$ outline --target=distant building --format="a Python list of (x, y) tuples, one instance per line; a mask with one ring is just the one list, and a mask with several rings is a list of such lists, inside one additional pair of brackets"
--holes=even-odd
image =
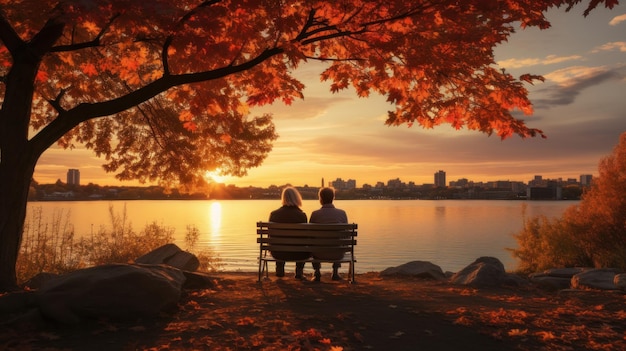
[(466, 178), (462, 178), (455, 181), (451, 181), (450, 184), (451, 187), (461, 188), (465, 188), (469, 186), (469, 180)]
[(529, 186), (527, 190), (527, 198), (531, 200), (563, 200), (563, 194), (562, 187), (559, 181), (553, 180), (542, 180), (545, 182), (545, 186)]
[(592, 175), (588, 174), (584, 174), (586, 175), (580, 175), (580, 185), (584, 187), (588, 187), (591, 186), (592, 180), (593, 179)]
[(348, 190), (355, 189), (356, 187), (356, 180), (352, 179), (348, 179), (347, 182), (340, 178), (337, 178), (336, 180), (329, 182), (329, 186), (330, 186), (337, 190)]
[(443, 170), (439, 170), (438, 172), (434, 174), (434, 183), (436, 187), (446, 187), (446, 174)]
[(69, 169), (67, 173), (67, 183), (68, 185), (72, 185), (79, 186), (80, 184), (80, 171), (77, 169)]
[(529, 187), (546, 187), (547, 185), (547, 181), (543, 179), (544, 178), (540, 175), (535, 175), (533, 180), (529, 181), (528, 184)]
[(388, 180), (387, 185), (388, 188), (393, 189), (400, 189), (404, 187), (404, 183), (398, 178), (394, 179)]

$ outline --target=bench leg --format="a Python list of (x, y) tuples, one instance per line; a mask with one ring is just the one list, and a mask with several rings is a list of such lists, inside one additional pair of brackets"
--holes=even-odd
[(266, 260), (260, 259), (259, 260), (258, 280), (260, 283), (263, 275), (264, 272), (265, 274), (265, 278), (269, 279), (268, 270), (268, 264)]
[(350, 271), (350, 282), (352, 283), (356, 283), (355, 274), (355, 268), (353, 260), (352, 262), (351, 260), (349, 269)]

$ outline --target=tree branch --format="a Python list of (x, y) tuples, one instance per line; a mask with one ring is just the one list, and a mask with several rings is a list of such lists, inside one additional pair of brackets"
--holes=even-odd
[(239, 65), (231, 65), (214, 70), (176, 75), (166, 75), (138, 89), (127, 94), (111, 100), (94, 103), (82, 103), (69, 110), (61, 111), (57, 117), (32, 138), (29, 142), (37, 152), (42, 153), (55, 142), (72, 129), (81, 123), (91, 119), (113, 115), (131, 108), (151, 99), (161, 93), (166, 91), (172, 87), (218, 79), (248, 70), (277, 55), (284, 53), (282, 48), (275, 47), (265, 50), (256, 57)]
[(77, 43), (71, 43), (73, 44), (55, 46), (51, 48), (50, 52), (63, 52), (79, 50), (91, 47), (96, 47), (100, 46), (100, 42), (102, 37), (111, 26), (116, 19), (121, 16), (121, 12), (111, 17), (108, 23), (103, 26), (103, 27), (93, 40), (87, 42)]
[(65, 94), (66, 93), (66, 89), (62, 88), (59, 93), (54, 100), (49, 99), (47, 100), (50, 105), (58, 112), (60, 113), (65, 111), (61, 105), (60, 106), (60, 101)]
[(10, 53), (12, 54), (17, 51), (20, 46), (24, 44), (24, 42), (15, 31), (11, 25), (7, 20), (4, 15), (5, 14), (0, 13), (0, 39), (4, 44), (7, 48)]
[[(174, 36), (170, 34), (167, 37), (164, 42), (161, 55), (161, 59), (163, 67), (164, 73), (164, 77), (170, 74), (168, 55), (168, 51), (173, 41)], [(222, 0), (212, 0), (208, 1), (205, 1), (201, 3), (196, 7), (190, 10), (181, 17), (177, 24), (178, 26), (182, 26), (186, 22), (195, 14), (196, 14), (199, 9), (213, 5), (221, 1)]]

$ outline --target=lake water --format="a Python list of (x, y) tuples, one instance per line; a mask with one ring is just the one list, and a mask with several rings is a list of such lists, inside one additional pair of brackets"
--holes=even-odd
[[(356, 273), (382, 270), (416, 260), (429, 261), (441, 267), (445, 271), (458, 271), (482, 256), (491, 256), (499, 258), (508, 270), (514, 269), (517, 263), (505, 248), (513, 248), (517, 245), (513, 234), (519, 233), (523, 226), (523, 211), (527, 217), (541, 215), (551, 217), (560, 216), (566, 208), (577, 203), (572, 201), (426, 200), (336, 200), (336, 206), (347, 211), (349, 221), (359, 224), (356, 250)], [(34, 208), (41, 208), (45, 217), (50, 219), (61, 210), (68, 216), (77, 236), (88, 235), (102, 226), (110, 227), (109, 206), (119, 215), (125, 213), (135, 231), (139, 231), (147, 224), (155, 222), (175, 229), (176, 244), (184, 248), (184, 237), (187, 226), (192, 225), (200, 230), (199, 248), (210, 248), (221, 257), (224, 271), (257, 271), (258, 247), (256, 243), (256, 222), (268, 220), (269, 212), (280, 206), (280, 200), (136, 201), (107, 201), (32, 202), (28, 204), (29, 213)], [(303, 209), (308, 215), (320, 206), (317, 200), (304, 200)], [(324, 264), (323, 270), (330, 268), (330, 264)]]

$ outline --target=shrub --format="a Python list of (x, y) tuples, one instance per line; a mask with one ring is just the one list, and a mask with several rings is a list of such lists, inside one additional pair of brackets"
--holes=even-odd
[(186, 246), (186, 250), (190, 252), (194, 252), (200, 263), (198, 270), (207, 272), (211, 272), (218, 271), (222, 266), (221, 260), (219, 258), (212, 250), (208, 249), (199, 250), (196, 248), (200, 233), (198, 228), (194, 226), (187, 226), (186, 231), (185, 240)]
[(524, 226), (521, 232), (515, 235), (519, 247), (516, 249), (509, 249), (516, 258), (520, 260), (517, 270), (522, 273), (530, 273), (556, 267), (588, 266), (591, 262), (579, 245), (574, 239), (577, 235), (572, 235), (574, 231), (570, 224), (566, 220), (558, 218), (554, 219), (547, 218), (546, 216), (537, 216), (530, 218), (524, 218)]
[(62, 210), (53, 210), (52, 217), (49, 222), (43, 217), (41, 208), (34, 208), (30, 217), (26, 219), (19, 256), (17, 262), (17, 275), (18, 281), (23, 281), (41, 272), (49, 272), (62, 273), (84, 267), (84, 262), (79, 258), (81, 253), (75, 252), (77, 248), (74, 244), (74, 227), (68, 223), (69, 213)]
[[(111, 205), (109, 209), (110, 221), (110, 228), (103, 226), (93, 235), (76, 238), (73, 227), (69, 222), (70, 211), (54, 210), (50, 222), (43, 218), (42, 208), (33, 208), (31, 216), (25, 221), (24, 233), (17, 264), (17, 274), (18, 282), (24, 282), (39, 273), (45, 272), (52, 273), (64, 273), (91, 266), (112, 263), (131, 263), (138, 257), (165, 244), (173, 242), (175, 229), (154, 222), (147, 224), (140, 232), (135, 232), (127, 217), (125, 207), (121, 215), (116, 214)], [(207, 271), (216, 271), (221, 265), (219, 259), (209, 250), (203, 250), (195, 254), (200, 261), (200, 270)], [(193, 226), (188, 226), (186, 237), (186, 250), (193, 252), (199, 236), (199, 230)]]
[(525, 219), (524, 229), (515, 236), (519, 247), (510, 251), (520, 262), (518, 269), (523, 272), (532, 272), (554, 267), (581, 266), (592, 266), (598, 268), (608, 267), (626, 270), (626, 133), (622, 133), (619, 144), (615, 148), (613, 154), (600, 161), (599, 168), (599, 176), (594, 181), (589, 191), (584, 193), (580, 203), (567, 209), (561, 218), (550, 220), (544, 217)]

